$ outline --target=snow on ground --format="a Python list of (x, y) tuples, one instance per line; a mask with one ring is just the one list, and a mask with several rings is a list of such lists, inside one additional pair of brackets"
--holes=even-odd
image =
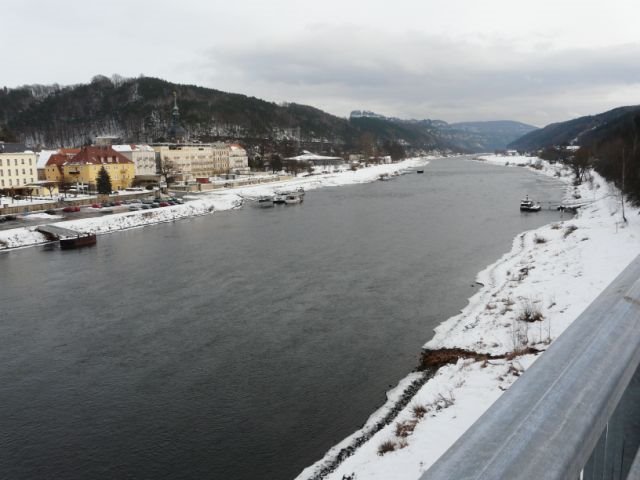
[[(435, 335), (423, 348), (433, 350), (453, 347), (507, 358), (482, 361), (461, 358), (454, 364), (441, 367), (431, 379), (426, 381), (392, 422), (378, 431), (375, 426), (402, 396), (402, 391), (421, 374), (413, 372), (388, 394), (389, 401), (368, 420), (363, 428), (329, 451), (324, 458), (301, 473), (297, 480), (325, 478), (329, 480), (355, 479), (418, 479), (518, 377), (538, 356), (517, 354), (529, 347), (542, 351), (567, 328), (570, 324), (640, 252), (640, 218), (638, 209), (626, 206), (627, 225), (622, 221), (620, 193), (595, 173), (591, 181), (577, 187), (572, 187), (569, 171), (560, 165), (552, 165), (533, 157), (503, 157), (490, 155), (476, 158), (481, 161), (508, 166), (529, 165), (542, 174), (558, 177), (567, 183), (567, 202), (584, 204), (577, 215), (518, 235), (513, 242), (512, 250), (495, 263), (479, 273), (477, 280), (484, 285), (470, 300), (460, 314), (449, 319), (436, 328)], [(328, 475), (321, 475), (321, 470), (330, 466), (341, 449), (348, 447), (363, 434), (370, 438)], [(533, 315), (542, 314), (542, 320), (529, 323), (518, 320), (527, 312)]]
[[(226, 189), (213, 192), (191, 194), (185, 197), (189, 201), (182, 205), (132, 212), (110, 214), (103, 216), (56, 223), (56, 225), (73, 230), (101, 234), (199, 215), (240, 207), (244, 200), (253, 200), (265, 195), (270, 195), (279, 190), (292, 190), (300, 187), (310, 190), (326, 186), (339, 186), (376, 181), (380, 175), (426, 165), (428, 161), (427, 157), (406, 160), (395, 164), (373, 166), (355, 171), (348, 171), (304, 177), (298, 177), (292, 180), (263, 185)], [(0, 250), (39, 244), (47, 242), (44, 235), (35, 231), (35, 226), (0, 231)], [(31, 219), (38, 214), (30, 214)]]

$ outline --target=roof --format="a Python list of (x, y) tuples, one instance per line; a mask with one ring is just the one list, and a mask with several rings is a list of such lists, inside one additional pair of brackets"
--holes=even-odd
[(0, 142), (0, 153), (20, 153), (25, 152), (26, 148), (25, 144), (21, 143)]
[(317, 155), (310, 152), (304, 149), (303, 154), (293, 157), (286, 158), (289, 160), (310, 161), (317, 160), (315, 161), (326, 160), (344, 160), (340, 157), (333, 157)]
[(49, 159), (53, 154), (57, 153), (57, 150), (43, 150), (39, 152), (38, 157), (36, 164), (37, 168), (45, 168)]
[(81, 151), (71, 158), (68, 164), (118, 164), (133, 164), (133, 162), (123, 155), (115, 150), (110, 146), (90, 146), (81, 148)]
[(50, 155), (45, 165), (46, 166), (58, 166), (59, 168), (63, 166), (64, 164), (70, 160), (71, 156), (66, 154), (59, 153), (55, 153), (51, 155)]
[(153, 148), (148, 145), (144, 144), (140, 145), (134, 144), (124, 144), (122, 145), (112, 145), (112, 147), (115, 151), (120, 152), (146, 151), (148, 152), (153, 151)]
[(82, 150), (79, 148), (62, 148), (58, 150), (59, 153), (66, 154), (70, 154), (74, 155), (80, 152)]

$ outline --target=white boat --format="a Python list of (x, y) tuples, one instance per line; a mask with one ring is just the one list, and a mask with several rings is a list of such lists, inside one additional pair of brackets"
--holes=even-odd
[(286, 199), (286, 194), (282, 193), (276, 193), (273, 198), (273, 203), (276, 204), (284, 204)]
[(379, 175), (379, 178), (377, 178), (381, 181), (387, 181), (392, 179), (388, 173), (384, 173), (384, 174)]
[(269, 196), (263, 196), (265, 197), (260, 197), (257, 201), (259, 207), (273, 207), (274, 205), (274, 198)]
[(286, 195), (285, 200), (285, 204), (289, 205), (302, 203), (303, 199), (301, 194), (297, 192), (293, 192)]
[(541, 205), (529, 199), (528, 195), (523, 199), (521, 201), (520, 206), (520, 210), (523, 211), (536, 212), (541, 210)]

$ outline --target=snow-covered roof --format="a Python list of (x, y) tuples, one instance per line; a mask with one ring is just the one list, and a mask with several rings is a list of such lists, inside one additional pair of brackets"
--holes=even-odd
[(45, 168), (46, 164), (51, 156), (52, 155), (58, 152), (57, 150), (41, 150), (43, 151), (39, 152), (38, 157), (36, 164), (37, 168), (41, 168), (39, 169)]
[(303, 154), (293, 157), (286, 158), (289, 160), (310, 161), (317, 160), (342, 160), (342, 157), (335, 157), (323, 156), (315, 154), (306, 150), (303, 150)]
[(136, 144), (123, 144), (121, 145), (112, 145), (112, 148), (116, 151), (120, 153), (126, 152), (141, 151), (153, 151), (153, 148), (148, 145), (144, 144), (140, 145)]

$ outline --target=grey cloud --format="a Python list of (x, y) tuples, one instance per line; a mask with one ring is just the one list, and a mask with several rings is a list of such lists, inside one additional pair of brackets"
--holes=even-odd
[[(577, 108), (591, 108), (583, 103), (589, 91), (593, 92), (592, 109), (584, 113), (596, 113), (603, 103), (603, 95), (609, 89), (640, 85), (640, 44), (630, 44), (591, 50), (536, 50), (524, 51), (503, 41), (477, 43), (414, 33), (398, 36), (356, 28), (313, 28), (302, 36), (274, 43), (267, 39), (255, 45), (219, 46), (208, 54), (205, 66), (213, 71), (211, 86), (245, 92), (266, 98), (310, 103), (338, 114), (346, 115), (349, 108), (379, 108), (381, 112), (405, 117), (494, 118), (496, 114), (538, 123), (564, 119), (552, 117), (565, 114)], [(640, 100), (637, 96), (625, 103), (634, 103)], [(522, 107), (531, 109), (523, 113)]]

